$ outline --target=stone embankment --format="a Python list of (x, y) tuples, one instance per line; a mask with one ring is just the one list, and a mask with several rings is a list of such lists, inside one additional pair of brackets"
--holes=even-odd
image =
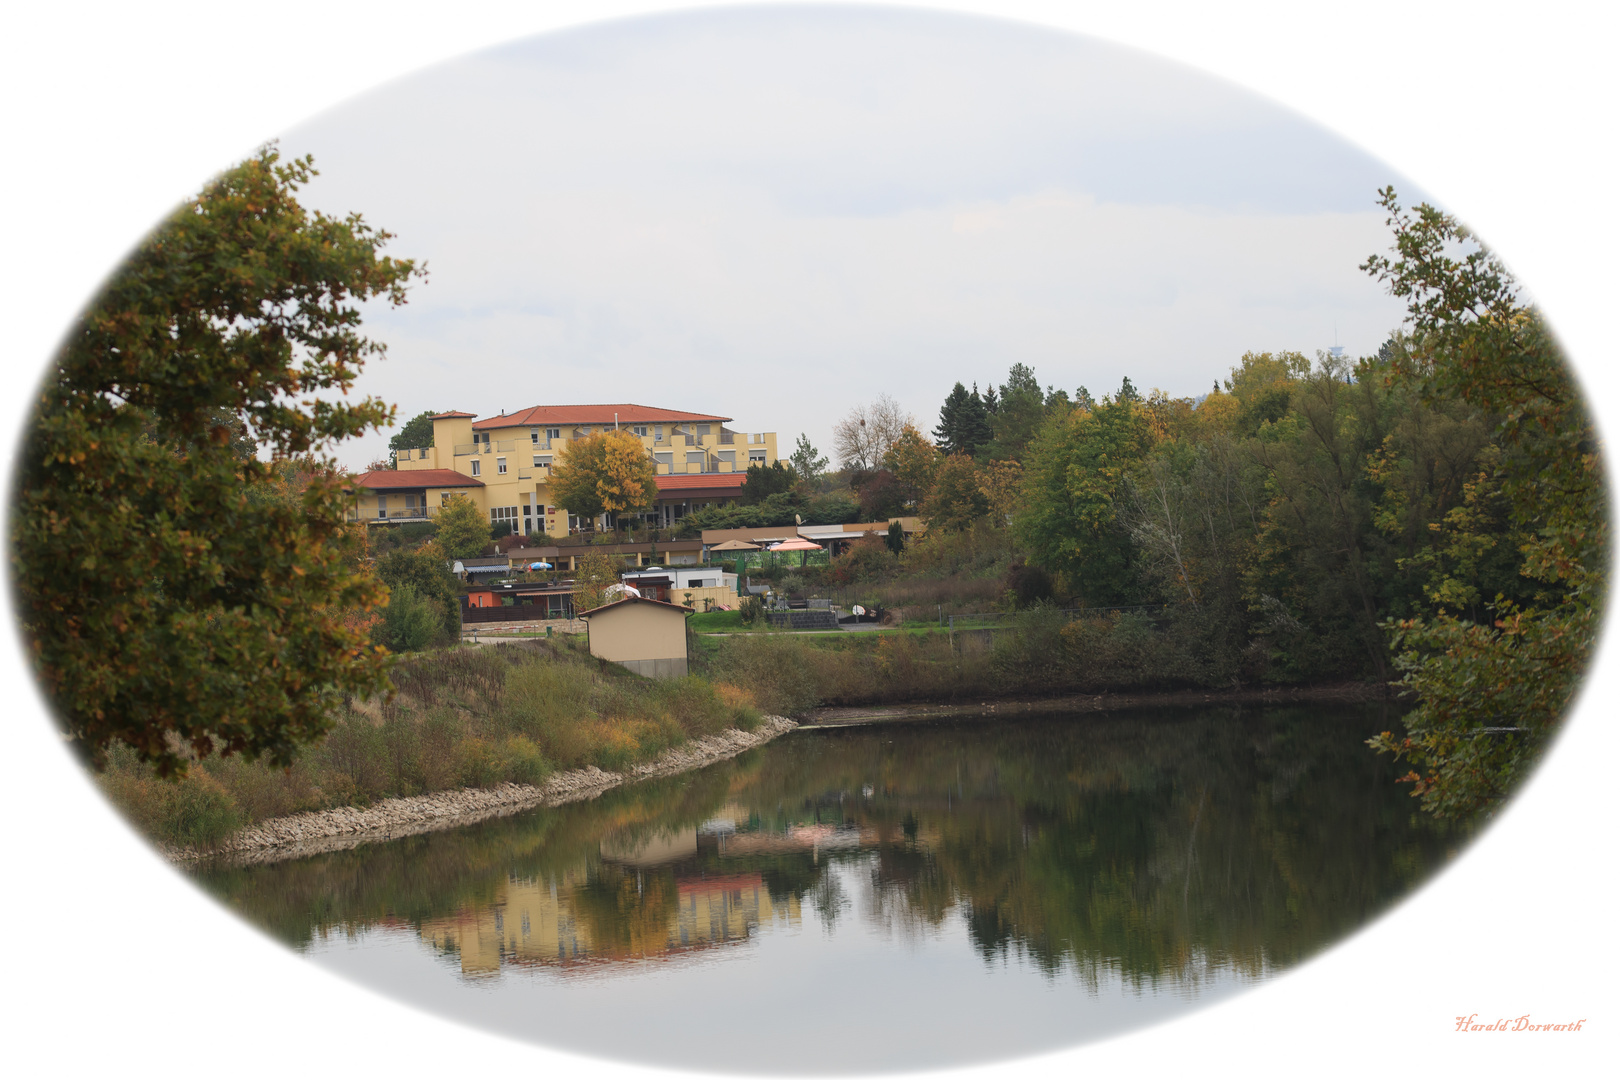
[(726, 759), (771, 740), (797, 726), (793, 720), (768, 715), (752, 733), (733, 729), (670, 749), (655, 760), (618, 773), (593, 767), (556, 774), (540, 785), (505, 784), (486, 789), (469, 788), (417, 796), (388, 799), (365, 808), (342, 807), (275, 818), (243, 828), (209, 852), (165, 846), (164, 853), (177, 862), (225, 855), (238, 863), (264, 863), (357, 846), (365, 843), (456, 827), (541, 806), (553, 806), (587, 799), (624, 783), (687, 771)]

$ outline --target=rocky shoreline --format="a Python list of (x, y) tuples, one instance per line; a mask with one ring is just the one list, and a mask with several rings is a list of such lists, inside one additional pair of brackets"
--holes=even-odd
[(467, 788), (385, 800), (366, 808), (340, 807), (271, 819), (243, 828), (209, 851), (161, 845), (164, 855), (176, 862), (222, 857), (240, 865), (272, 862), (406, 836), (456, 827), (541, 806), (553, 806), (588, 799), (621, 784), (688, 771), (723, 760), (765, 743), (799, 726), (787, 717), (767, 716), (752, 733), (733, 729), (670, 749), (655, 760), (619, 773), (593, 767), (553, 775), (542, 785), (505, 784), (486, 789)]

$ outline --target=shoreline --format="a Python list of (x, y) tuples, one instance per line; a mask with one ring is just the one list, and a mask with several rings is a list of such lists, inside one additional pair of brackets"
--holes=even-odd
[(994, 699), (956, 704), (906, 703), (883, 706), (835, 706), (812, 708), (799, 720), (767, 715), (753, 733), (732, 729), (666, 751), (656, 759), (616, 773), (593, 766), (555, 774), (542, 785), (502, 784), (492, 788), (464, 788), (383, 800), (367, 808), (339, 807), (273, 818), (242, 828), (218, 846), (205, 850), (153, 842), (165, 859), (177, 863), (224, 859), (238, 865), (258, 865), (464, 826), (542, 806), (557, 806), (588, 799), (624, 784), (693, 770), (730, 758), (796, 729), (837, 728), (972, 717), (1024, 716), (1058, 712), (1103, 713), (1133, 709), (1211, 705), (1278, 705), (1312, 702), (1369, 702), (1394, 698), (1379, 684), (1346, 683), (1303, 687), (1113, 693), (1018, 699)]
[(1270, 706), (1312, 702), (1356, 702), (1395, 701), (1398, 697), (1382, 684), (1355, 682), (1300, 687), (1108, 693), (1088, 695), (1066, 695), (1044, 698), (989, 699), (958, 704), (901, 703), (884, 706), (827, 706), (809, 710), (800, 724), (806, 728), (830, 728), (977, 716), (1015, 716), (1059, 712), (1099, 713), (1144, 708), (1234, 705)]
[(694, 770), (735, 756), (799, 727), (797, 722), (782, 716), (766, 716), (752, 733), (733, 728), (665, 751), (656, 759), (621, 772), (609, 772), (594, 766), (555, 774), (542, 785), (501, 784), (493, 788), (464, 788), (383, 800), (367, 808), (339, 807), (268, 819), (240, 829), (216, 847), (204, 850), (152, 842), (169, 861), (179, 863), (225, 859), (237, 865), (256, 865), (356, 847), (365, 844), (458, 827), (543, 806), (556, 806), (587, 799), (624, 784)]

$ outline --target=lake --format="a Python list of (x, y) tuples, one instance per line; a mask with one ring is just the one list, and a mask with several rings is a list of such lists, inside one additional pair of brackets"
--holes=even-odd
[(1430, 876), (1462, 844), (1462, 834), (1420, 816), (1391, 764), (1362, 743), (1397, 720), (1374, 704), (1274, 708), (1213, 708), (799, 729), (747, 754), (693, 773), (614, 790), (587, 803), (531, 811), (474, 826), (265, 865), (206, 864), (193, 871), (200, 884), (245, 917), (326, 968), (442, 1016), (553, 1047), (657, 1065), (749, 1073), (863, 1071), (967, 1064), (1064, 1047), (1170, 1018), (1270, 977), (1350, 933)]

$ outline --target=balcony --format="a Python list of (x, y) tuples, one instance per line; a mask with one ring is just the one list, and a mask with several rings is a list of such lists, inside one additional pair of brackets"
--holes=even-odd
[(347, 520), (351, 522), (364, 522), (370, 524), (417, 522), (426, 521), (437, 512), (438, 507), (425, 505), (392, 508), (379, 512), (374, 509), (364, 511), (351, 508), (347, 515)]
[(454, 456), (466, 456), (478, 454), (483, 446), (480, 442), (470, 444), (456, 444), (454, 447)]

